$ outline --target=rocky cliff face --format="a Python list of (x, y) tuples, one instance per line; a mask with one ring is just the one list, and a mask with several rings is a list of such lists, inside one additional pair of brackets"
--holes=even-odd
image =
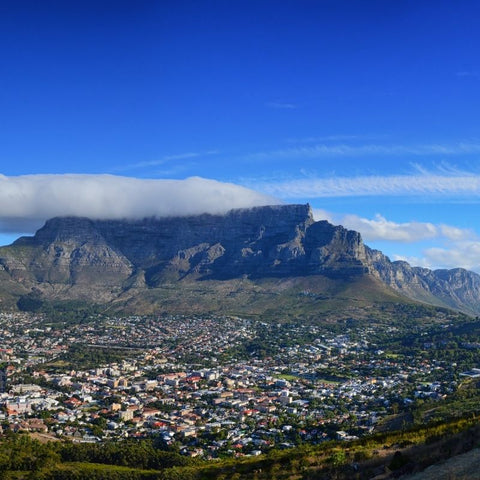
[(84, 296), (112, 298), (130, 288), (155, 288), (167, 282), (206, 280), (281, 278), (321, 275), (333, 279), (349, 279), (369, 276), (381, 281), (390, 288), (412, 299), (455, 308), (474, 313), (480, 311), (480, 276), (460, 269), (448, 271), (434, 271), (413, 267), (404, 262), (392, 262), (380, 252), (370, 249), (363, 244), (360, 234), (323, 221), (314, 222), (309, 205), (286, 205), (234, 210), (224, 215), (205, 215), (132, 221), (94, 220), (83, 218), (53, 218), (32, 237), (23, 237), (10, 246), (0, 248), (0, 271), (28, 290), (34, 288), (47, 292), (48, 288), (67, 296), (70, 289), (81, 287)]
[(191, 217), (177, 217), (136, 221), (94, 221), (83, 218), (57, 218), (50, 220), (32, 237), (23, 237), (6, 249), (0, 249), (0, 265), (17, 277), (33, 276), (37, 281), (69, 284), (119, 282), (139, 272), (143, 272), (147, 285), (154, 286), (166, 279), (225, 279), (246, 276), (253, 278), (268, 276), (284, 276), (316, 274), (342, 275), (364, 273), (365, 249), (358, 233), (335, 227), (326, 222), (314, 222), (309, 205), (287, 205), (234, 210), (225, 215), (203, 215)]

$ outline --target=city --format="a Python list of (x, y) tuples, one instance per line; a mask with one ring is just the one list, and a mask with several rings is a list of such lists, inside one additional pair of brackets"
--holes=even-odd
[[(169, 316), (92, 317), (83, 322), (60, 325), (33, 313), (2, 313), (0, 317), (1, 358), (7, 382), (1, 395), (2, 412), (0, 418), (3, 431), (27, 432), (39, 439), (93, 443), (122, 438), (154, 438), (161, 448), (173, 449), (187, 456), (209, 459), (259, 455), (273, 449), (283, 449), (306, 443), (316, 444), (329, 440), (352, 440), (373, 432), (402, 427), (401, 423), (412, 422), (413, 407), (424, 402), (439, 402), (457, 389), (465, 369), (479, 366), (468, 362), (453, 363), (429, 357), (424, 351), (442, 351), (434, 346), (432, 330), (441, 332), (448, 328), (448, 318), (441, 317), (438, 324), (419, 325), (415, 337), (422, 342), (422, 353), (404, 356), (398, 352), (396, 339), (406, 339), (401, 327), (348, 323), (336, 329), (331, 325), (273, 324), (230, 316)], [(470, 343), (458, 347), (467, 353), (479, 347)]]

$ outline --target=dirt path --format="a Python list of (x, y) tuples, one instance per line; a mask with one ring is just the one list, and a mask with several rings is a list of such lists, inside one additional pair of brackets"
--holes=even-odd
[(59, 439), (52, 435), (35, 432), (36, 433), (30, 433), (30, 437), (39, 441), (43, 443), (54, 441), (56, 442), (60, 440)]

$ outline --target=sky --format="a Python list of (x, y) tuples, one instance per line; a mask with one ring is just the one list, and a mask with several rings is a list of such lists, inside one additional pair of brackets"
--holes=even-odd
[(480, 273), (480, 31), (478, 24), (480, 9), (477, 1), (407, 0), (275, 0), (234, 0), (38, 1), (0, 2), (0, 244), (8, 244), (21, 235), (32, 235), (48, 218), (60, 215), (81, 215), (96, 218), (119, 218), (211, 212), (217, 214), (232, 208), (278, 203), (310, 203), (317, 220), (325, 219), (360, 232), (366, 244), (382, 251), (391, 258), (434, 269), (464, 267)]

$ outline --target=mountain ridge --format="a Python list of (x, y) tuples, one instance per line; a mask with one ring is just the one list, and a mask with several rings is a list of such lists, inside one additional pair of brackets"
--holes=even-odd
[(152, 292), (168, 284), (176, 285), (180, 289), (188, 283), (225, 282), (247, 279), (254, 285), (263, 279), (275, 279), (284, 283), (290, 278), (304, 278), (325, 277), (331, 282), (356, 282), (369, 278), (378, 283), (380, 290), (391, 291), (408, 299), (459, 310), (471, 314), (480, 313), (480, 275), (462, 269), (432, 270), (411, 266), (405, 262), (392, 262), (384, 254), (365, 245), (359, 233), (327, 222), (314, 220), (310, 206), (293, 204), (267, 206), (232, 210), (224, 215), (205, 214), (181, 217), (147, 218), (139, 220), (96, 220), (80, 217), (57, 217), (49, 220), (31, 237), (21, 237), (11, 245), (0, 248), (0, 287), (13, 296), (34, 292), (47, 298), (81, 298), (99, 302), (118, 302), (121, 297), (131, 299), (137, 295), (151, 296)]

